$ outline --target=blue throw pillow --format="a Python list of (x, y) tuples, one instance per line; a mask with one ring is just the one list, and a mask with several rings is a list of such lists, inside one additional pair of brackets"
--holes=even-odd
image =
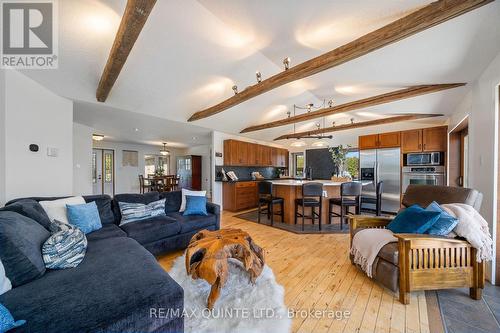
[(391, 221), (387, 227), (390, 230), (394, 233), (407, 233), (422, 234), (428, 230), (440, 217), (441, 213), (437, 212), (426, 211), (421, 207), (417, 205), (414, 205), (402, 211)]
[(206, 197), (202, 196), (191, 196), (187, 195), (186, 198), (186, 208), (184, 212), (183, 213), (184, 216), (195, 215), (200, 215), (207, 216), (208, 214), (206, 208), (206, 204), (207, 200)]
[(10, 312), (4, 305), (0, 304), (0, 332), (5, 332), (11, 329), (18, 327), (22, 325), (26, 322), (25, 320), (21, 320), (15, 321), (13, 317)]
[(86, 234), (91, 232), (102, 228), (102, 225), (96, 203), (94, 201), (89, 203), (76, 205), (66, 205), (67, 209), (67, 214), (69, 223), (77, 227), (81, 230)]
[(440, 212), (440, 218), (424, 233), (434, 235), (445, 236), (449, 234), (454, 228), (458, 223), (458, 219), (452, 216), (443, 210), (438, 203), (434, 201), (426, 208), (426, 211)]

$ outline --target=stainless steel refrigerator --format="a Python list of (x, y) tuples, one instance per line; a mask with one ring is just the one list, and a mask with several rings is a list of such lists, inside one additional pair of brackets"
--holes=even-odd
[[(381, 205), (382, 212), (397, 213), (400, 208), (400, 174), (401, 170), (400, 163), (400, 148), (388, 148), (384, 149), (360, 150), (360, 176), (362, 181), (372, 181), (369, 185), (363, 186), (363, 195), (376, 197), (376, 185), (379, 181), (383, 181), (382, 207)], [(370, 204), (363, 204), (363, 207), (374, 209)]]

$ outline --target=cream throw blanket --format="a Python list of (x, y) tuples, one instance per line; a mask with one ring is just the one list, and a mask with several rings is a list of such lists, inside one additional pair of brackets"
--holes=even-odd
[(452, 231), (457, 235), (463, 237), (475, 248), (478, 250), (476, 258), (477, 262), (488, 261), (492, 260), (493, 254), (493, 240), (492, 240), (487, 221), (470, 205), (456, 203), (454, 204), (444, 204), (440, 206), (449, 214), (457, 218), (459, 221), (457, 225)]
[(397, 238), (393, 236), (392, 230), (384, 229), (370, 228), (368, 229), (364, 229), (356, 233), (352, 241), (352, 246), (350, 252), (354, 259), (354, 263), (359, 265), (364, 272), (371, 278), (372, 276), (372, 266), (379, 252), (383, 246), (391, 242), (396, 242)]

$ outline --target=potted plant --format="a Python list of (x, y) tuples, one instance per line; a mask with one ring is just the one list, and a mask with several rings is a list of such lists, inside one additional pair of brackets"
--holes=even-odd
[(337, 146), (328, 148), (331, 155), (331, 158), (335, 167), (336, 175), (338, 177), (343, 177), (345, 164), (346, 163), (347, 155), (351, 147), (350, 145), (345, 146), (341, 145)]

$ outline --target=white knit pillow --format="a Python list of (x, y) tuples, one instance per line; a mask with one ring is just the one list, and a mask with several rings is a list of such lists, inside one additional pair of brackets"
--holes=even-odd
[(72, 205), (85, 204), (86, 202), (82, 196), (75, 196), (77, 197), (72, 197), (61, 199), (49, 201), (40, 201), (39, 203), (45, 211), (49, 218), (51, 222), (57, 220), (64, 223), (69, 224), (67, 216), (67, 210), (66, 205)]

